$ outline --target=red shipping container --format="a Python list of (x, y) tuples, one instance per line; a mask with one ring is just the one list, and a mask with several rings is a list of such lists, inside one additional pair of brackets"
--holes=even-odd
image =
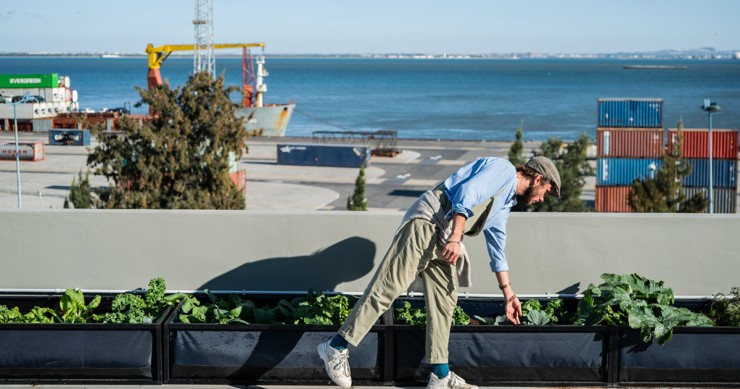
[(628, 128), (597, 128), (597, 157), (608, 157), (643, 158), (662, 157), (664, 149), (664, 131), (660, 129)]
[[(720, 129), (712, 129), (712, 157), (715, 159), (738, 159), (738, 130)], [(682, 129), (683, 141), (682, 156), (685, 158), (709, 158), (708, 129)], [(669, 129), (668, 145), (669, 151), (672, 151), (677, 129)]]
[(598, 212), (620, 212), (625, 213), (632, 212), (632, 210), (628, 203), (628, 196), (631, 186), (596, 186), (595, 191), (595, 210)]

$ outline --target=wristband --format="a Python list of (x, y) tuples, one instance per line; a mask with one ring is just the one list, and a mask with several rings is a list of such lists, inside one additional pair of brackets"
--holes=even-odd
[(448, 240), (447, 242), (448, 244), (450, 243), (454, 243), (459, 244), (462, 242), (458, 241)]
[(499, 285), (500, 290), (503, 290), (512, 285), (511, 284), (509, 281), (508, 283), (507, 283), (503, 285)]
[(509, 302), (513, 302), (513, 300), (519, 298), (515, 295), (513, 295), (507, 300), (507, 304)]

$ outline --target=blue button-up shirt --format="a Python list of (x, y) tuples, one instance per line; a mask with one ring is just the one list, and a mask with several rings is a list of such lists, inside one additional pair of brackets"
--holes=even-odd
[(444, 181), (445, 192), (451, 204), (451, 211), (446, 217), (451, 220), (453, 213), (460, 213), (468, 218), (473, 216), (472, 208), (483, 203), (498, 193), (501, 192), (496, 198), (492, 206), (483, 231), (491, 261), (490, 266), (493, 272), (505, 271), (509, 269), (505, 254), (506, 226), (511, 207), (516, 204), (516, 169), (507, 159), (488, 157), (479, 159), (462, 167)]

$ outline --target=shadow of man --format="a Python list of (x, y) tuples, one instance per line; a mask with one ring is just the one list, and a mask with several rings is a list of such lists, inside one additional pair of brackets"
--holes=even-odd
[(270, 258), (245, 264), (212, 279), (203, 284), (199, 289), (220, 290), (273, 291), (306, 291), (310, 289), (315, 289), (321, 291), (334, 291), (340, 283), (356, 280), (368, 274), (373, 269), (376, 247), (374, 243), (364, 238), (358, 237), (350, 237), (326, 248), (305, 256)]
[[(209, 365), (216, 360), (220, 360), (217, 365), (207, 368), (210, 372), (200, 370), (199, 375), (219, 379), (226, 379), (233, 383), (253, 384), (259, 382), (295, 378), (297, 371), (308, 380), (326, 380), (322, 362), (316, 354), (315, 349), (337, 327), (333, 326), (311, 331), (290, 326), (276, 326), (272, 328), (261, 326), (258, 330), (247, 327), (242, 331), (232, 331), (217, 340), (218, 345), (201, 344), (202, 355), (196, 357), (196, 365)], [(312, 289), (323, 291), (334, 291), (340, 283), (358, 279), (373, 271), (376, 245), (365, 238), (351, 237), (306, 256), (271, 258), (244, 264), (204, 283), (199, 289), (220, 290), (269, 291), (306, 291)], [(214, 350), (220, 350), (217, 355), (207, 355)], [(223, 359), (225, 354), (230, 356), (228, 361)]]

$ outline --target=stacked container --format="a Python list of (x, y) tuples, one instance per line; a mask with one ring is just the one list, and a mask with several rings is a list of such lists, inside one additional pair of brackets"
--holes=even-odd
[(597, 178), (595, 196), (595, 209), (599, 212), (632, 212), (627, 200), (632, 180), (652, 177), (660, 166), (665, 146), (665, 138), (662, 126), (663, 99), (598, 99), (597, 154)]
[[(736, 213), (738, 153), (738, 130), (712, 129), (712, 169), (713, 207), (714, 213)], [(692, 167), (691, 173), (683, 181), (685, 194), (689, 197), (701, 192), (708, 198), (709, 174), (709, 133), (707, 129), (682, 129), (683, 137), (682, 156)], [(668, 129), (668, 149), (672, 150), (674, 140), (677, 135), (677, 129)]]

